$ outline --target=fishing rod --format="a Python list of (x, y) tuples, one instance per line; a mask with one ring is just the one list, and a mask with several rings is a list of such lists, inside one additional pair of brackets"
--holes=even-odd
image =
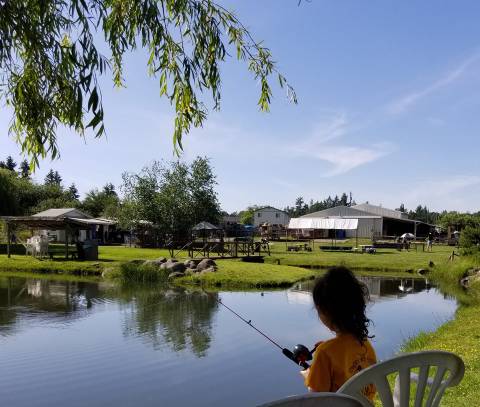
[(312, 360), (312, 355), (308, 348), (301, 344), (297, 344), (292, 351), (286, 348), (284, 348), (275, 341), (270, 337), (252, 324), (252, 321), (244, 318), (227, 305), (223, 303), (221, 299), (217, 297), (216, 301), (249, 326), (252, 328), (281, 350), (283, 355), (298, 365), (302, 366), (304, 369), (308, 369), (311, 366), (306, 362)]

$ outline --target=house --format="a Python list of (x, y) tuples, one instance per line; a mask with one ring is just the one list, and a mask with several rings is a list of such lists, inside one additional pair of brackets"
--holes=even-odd
[[(408, 219), (408, 215), (402, 212), (365, 203), (350, 207), (344, 206), (339, 206), (308, 214), (298, 218), (294, 219), (290, 222), (289, 229), (302, 229), (302, 235), (314, 238), (330, 238), (335, 237), (340, 238), (349, 237), (370, 238), (386, 236), (394, 237), (398, 237), (405, 233), (411, 233), (417, 236), (426, 236), (430, 230), (431, 226), (422, 222)], [(342, 224), (349, 224), (348, 228), (342, 229)], [(334, 224), (336, 218), (338, 226), (329, 226)]]
[(290, 216), (285, 211), (277, 209), (273, 207), (269, 206), (264, 206), (266, 207), (259, 208), (254, 211), (254, 218), (253, 223), (256, 228), (260, 226), (265, 224), (274, 225), (285, 227), (289, 224)]

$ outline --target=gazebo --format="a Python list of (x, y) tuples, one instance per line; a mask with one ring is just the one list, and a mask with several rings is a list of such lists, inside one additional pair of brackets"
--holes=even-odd
[(92, 218), (77, 209), (71, 208), (63, 208), (61, 209), (52, 209), (30, 216), (4, 216), (0, 217), (4, 222), (6, 226), (7, 240), (7, 255), (10, 259), (11, 253), (10, 249), (12, 234), (12, 230), (19, 226), (25, 226), (31, 229), (39, 230), (60, 231), (65, 231), (65, 257), (68, 258), (69, 254), (69, 241), (73, 243), (73, 238), (79, 230), (90, 230), (94, 227), (103, 226), (107, 227), (116, 223), (107, 219), (102, 219)]

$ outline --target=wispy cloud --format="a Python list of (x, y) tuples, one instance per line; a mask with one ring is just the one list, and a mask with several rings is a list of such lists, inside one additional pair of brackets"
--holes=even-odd
[(344, 142), (338, 142), (338, 139), (347, 135), (351, 126), (349, 121), (344, 113), (336, 113), (329, 119), (322, 120), (322, 125), (316, 126), (311, 136), (307, 138), (304, 142), (294, 147), (294, 149), (299, 155), (318, 159), (329, 163), (333, 166), (323, 175), (329, 177), (346, 173), (358, 167), (375, 161), (386, 155), (391, 153), (393, 149), (393, 145), (387, 143), (375, 144), (368, 146), (356, 146), (347, 144)]
[(438, 90), (447, 86), (453, 83), (462, 77), (467, 72), (468, 68), (480, 58), (480, 54), (476, 52), (456, 67), (445, 74), (440, 78), (434, 81), (429, 85), (418, 90), (412, 92), (392, 102), (387, 109), (389, 113), (395, 115), (403, 113), (406, 111), (422, 99), (430, 95)]

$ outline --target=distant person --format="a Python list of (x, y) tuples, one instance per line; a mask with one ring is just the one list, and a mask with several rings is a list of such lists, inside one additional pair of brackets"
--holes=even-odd
[(16, 244), (17, 242), (17, 238), (15, 233), (12, 233), (11, 236), (11, 240), (12, 244)]
[(427, 251), (433, 252), (433, 245), (434, 237), (432, 232), (431, 231), (428, 235), (427, 240)]
[[(313, 300), (321, 322), (336, 335), (333, 339), (317, 343), (314, 351), (312, 365), (301, 373), (305, 380), (305, 384), (310, 391), (321, 392), (335, 392), (351, 377), (360, 371), (376, 363), (376, 354), (369, 340), (368, 328), (370, 321), (366, 316), (366, 304), (369, 299), (369, 295), (367, 287), (357, 279), (350, 270), (344, 267), (335, 267), (328, 270), (326, 274), (318, 279), (312, 291)], [(372, 385), (364, 389), (364, 394), (372, 401), (376, 390)]]

